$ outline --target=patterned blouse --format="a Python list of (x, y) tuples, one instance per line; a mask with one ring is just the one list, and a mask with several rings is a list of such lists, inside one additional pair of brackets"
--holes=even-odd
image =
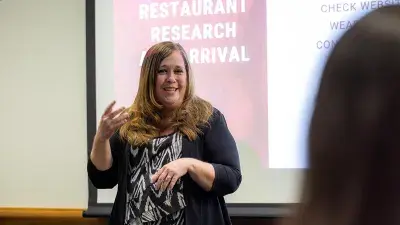
[(179, 179), (172, 190), (156, 190), (154, 185), (151, 182), (151, 176), (154, 174), (166, 164), (182, 157), (182, 135), (178, 132), (170, 135), (158, 137), (149, 142), (148, 146), (134, 147), (130, 148), (128, 168), (128, 183), (126, 205), (125, 225), (184, 225), (184, 209), (186, 205), (183, 193), (183, 182)]

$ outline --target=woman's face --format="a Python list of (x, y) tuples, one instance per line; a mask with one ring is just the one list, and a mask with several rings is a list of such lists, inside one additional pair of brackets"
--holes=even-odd
[(174, 109), (179, 107), (182, 103), (184, 99), (186, 91), (187, 85), (187, 72), (185, 68), (185, 63), (180, 51), (176, 50), (170, 55), (161, 62), (160, 66), (156, 75), (155, 92), (155, 96), (158, 103), (162, 105), (167, 109)]

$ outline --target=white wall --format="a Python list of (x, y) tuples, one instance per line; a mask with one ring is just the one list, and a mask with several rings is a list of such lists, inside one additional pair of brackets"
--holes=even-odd
[(86, 144), (86, 123), (85, 66), (85, 0), (0, 0), (0, 148), (0, 207), (46, 207), (69, 208), (84, 208), (87, 204)]

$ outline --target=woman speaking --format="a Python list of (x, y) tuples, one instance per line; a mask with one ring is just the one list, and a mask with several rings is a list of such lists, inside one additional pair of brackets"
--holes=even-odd
[(242, 179), (238, 153), (235, 141), (228, 128), (223, 114), (209, 103), (194, 94), (194, 79), (185, 50), (178, 44), (171, 42), (161, 42), (151, 47), (147, 52), (142, 65), (137, 95), (132, 105), (128, 108), (113, 109), (114, 101), (108, 106), (102, 116), (94, 141), (87, 167), (89, 177), (95, 187), (101, 189), (112, 188), (118, 184), (118, 189), (110, 219), (110, 225), (223, 225), (231, 224), (223, 196), (237, 191)]

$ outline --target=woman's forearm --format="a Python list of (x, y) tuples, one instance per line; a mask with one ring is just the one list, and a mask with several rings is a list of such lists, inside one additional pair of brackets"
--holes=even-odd
[(214, 167), (209, 163), (203, 162), (199, 160), (193, 159), (188, 159), (188, 172), (192, 179), (200, 186), (206, 191), (210, 191), (213, 185), (213, 184), (215, 178), (215, 174)]
[(90, 154), (90, 159), (95, 167), (99, 170), (102, 171), (108, 170), (112, 165), (113, 160), (110, 145), (110, 143), (108, 139), (104, 140), (102, 140), (96, 135), (94, 139), (92, 150)]

